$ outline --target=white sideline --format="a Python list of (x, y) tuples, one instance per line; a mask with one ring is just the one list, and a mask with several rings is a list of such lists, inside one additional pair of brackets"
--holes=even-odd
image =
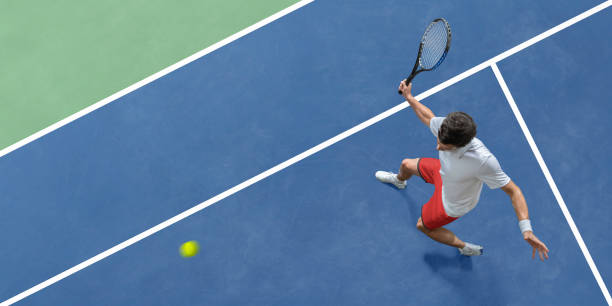
[(491, 67), (506, 98), (528, 142), (530, 147), (533, 152), (544, 175), (567, 221), (576, 240), (605, 298), (608, 304), (612, 306), (612, 299), (608, 290), (602, 278), (594, 261), (591, 256), (571, 215), (543, 158), (513, 98), (507, 85), (495, 62)]
[(149, 76), (144, 79), (101, 100), (49, 126), (9, 146), (0, 151), (0, 158), (17, 149), (62, 127), (124, 96), (164, 76), (204, 56), (270, 23), (308, 4), (315, 0), (302, 0), (250, 26), (198, 52), (181, 60), (173, 65), (169, 66), (158, 72)]
[[(0, 306), (10, 305), (55, 283), (107, 257), (201, 210), (249, 186), (342, 140), (404, 109), (410, 106), (405, 100), (404, 102), (346, 131), (341, 133), (302, 153), (285, 161), (280, 164), (261, 173), (256, 176), (237, 185), (187, 210), (182, 213), (147, 230), (47, 280), (1, 303)], [(500, 61), (588, 17), (612, 5), (612, 0), (603, 3), (520, 44), (426, 91), (416, 96), (417, 99), (422, 100)], [(15, 149), (80, 117), (89, 112), (73, 118), (78, 113), (59, 122), (57, 127), (53, 128), (35, 137), (39, 133), (29, 136), (34, 138), (21, 144), (5, 152), (8, 148), (0, 151), (0, 157)], [(105, 104), (154, 80), (156, 74), (148, 78), (125, 89), (130, 90), (120, 95), (121, 92), (99, 102), (107, 101)], [(185, 64), (196, 59), (194, 55), (184, 60)], [(308, 0), (299, 2), (302, 7), (313, 0)], [(176, 64), (166, 69), (170, 69), (166, 74), (180, 67), (180, 65), (172, 69)], [(147, 80), (148, 82), (139, 84)], [(65, 120), (69, 120), (61, 124)], [(283, 16), (278, 16), (277, 19)]]

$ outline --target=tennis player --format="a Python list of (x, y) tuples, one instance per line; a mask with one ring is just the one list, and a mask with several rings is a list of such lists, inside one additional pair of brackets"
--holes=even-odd
[(443, 227), (469, 212), (477, 205), (484, 181), (490, 189), (501, 188), (510, 198), (519, 222), (519, 227), (525, 241), (533, 247), (532, 257), (535, 258), (536, 250), (541, 260), (548, 259), (548, 248), (534, 234), (530, 223), (526, 201), (519, 187), (503, 172), (497, 159), (476, 136), (476, 124), (468, 114), (461, 112), (454, 112), (445, 117), (436, 117), (432, 111), (414, 98), (411, 93), (412, 84), (406, 85), (403, 80), (398, 88), (408, 102), (418, 118), (428, 127), (437, 139), (437, 149), (439, 153), (439, 159), (429, 158), (403, 159), (398, 174), (384, 171), (377, 171), (375, 177), (382, 182), (392, 184), (401, 189), (406, 188), (406, 181), (414, 175), (421, 177), (424, 181), (435, 186), (434, 194), (421, 210), (421, 216), (417, 222), (417, 228), (433, 240), (459, 249), (460, 253), (467, 256), (483, 255), (483, 247), (472, 243), (462, 241), (451, 231)]

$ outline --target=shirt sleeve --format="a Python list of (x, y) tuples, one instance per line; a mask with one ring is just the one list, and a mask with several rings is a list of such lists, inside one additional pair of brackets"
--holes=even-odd
[(430, 129), (434, 136), (436, 137), (438, 136), (438, 132), (441, 125), (445, 118), (446, 117), (435, 117), (430, 120)]
[(502, 187), (506, 185), (510, 182), (510, 179), (502, 169), (498, 161), (495, 156), (491, 155), (487, 159), (484, 163), (479, 170), (478, 174), (478, 178), (482, 181), (487, 184), (490, 189), (494, 189)]

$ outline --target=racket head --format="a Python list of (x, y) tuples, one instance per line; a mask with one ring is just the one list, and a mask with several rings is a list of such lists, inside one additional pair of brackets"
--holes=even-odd
[[(418, 73), (425, 71), (430, 71), (436, 69), (444, 60), (450, 49), (452, 34), (450, 26), (444, 18), (436, 18), (427, 27), (421, 39), (416, 62), (410, 75), (404, 82), (407, 86)], [(401, 95), (401, 90), (397, 92)]]
[(450, 27), (447, 21), (443, 18), (437, 18), (430, 23), (423, 34), (420, 45), (418, 61), (419, 70), (428, 71), (435, 69), (443, 62), (450, 48), (452, 35)]

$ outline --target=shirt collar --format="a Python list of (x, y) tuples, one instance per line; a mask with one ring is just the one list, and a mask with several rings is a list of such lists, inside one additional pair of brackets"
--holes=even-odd
[(472, 145), (471, 142), (466, 145), (462, 147), (456, 149), (456, 153), (458, 157), (458, 158), (462, 158), (466, 152), (470, 149)]

